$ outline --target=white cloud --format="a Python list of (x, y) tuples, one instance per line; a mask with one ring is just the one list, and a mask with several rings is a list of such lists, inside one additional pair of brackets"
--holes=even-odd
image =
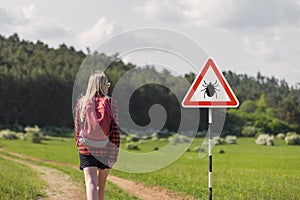
[(45, 16), (41, 13), (39, 13), (37, 8), (35, 4), (31, 4), (29, 5), (15, 6), (6, 10), (10, 15), (11, 20), (6, 22), (5, 26), (2, 27), (2, 34), (10, 35), (16, 33), (22, 38), (29, 40), (41, 40), (48, 43), (57, 43), (53, 46), (66, 42), (64, 37), (71, 36), (70, 29), (64, 25), (52, 19), (51, 17)]
[(179, 0), (175, 1), (171, 0), (149, 0), (140, 5), (132, 7), (139, 15), (149, 20), (153, 20), (166, 22), (175, 21), (179, 23), (188, 24), (192, 26), (215, 26), (219, 28), (230, 29), (236, 28), (240, 29), (263, 28), (274, 26), (290, 24), (300, 24), (300, 4), (298, 0), (281, 1), (283, 0), (261, 1), (237, 0), (225, 0), (221, 1), (217, 0)]
[(228, 18), (225, 18), (224, 23), (224, 27), (229, 28), (240, 28), (244, 29), (255, 28), (264, 28), (283, 25), (298, 24), (300, 21), (300, 7), (296, 0), (282, 1), (283, 0), (263, 1), (256, 1), (236, 0), (235, 2), (236, 8), (230, 13)]
[(257, 38), (248, 37), (244, 37), (243, 41), (244, 45), (244, 51), (255, 56), (257, 58), (263, 58), (270, 57), (272, 53), (275, 53), (272, 50), (268, 45), (266, 41), (257, 39)]
[(6, 10), (5, 9), (0, 7), (0, 25), (6, 25), (11, 23), (12, 22), (12, 18), (8, 15)]
[(214, 25), (218, 25), (223, 19), (228, 17), (229, 13), (234, 9), (234, 5), (233, 0), (224, 0), (221, 2), (218, 0), (204, 0), (200, 1), (194, 0), (178, 0), (178, 4), (180, 5), (182, 17), (189, 23), (193, 25), (199, 26)]
[(180, 21), (182, 17), (181, 16), (180, 9), (179, 5), (169, 0), (147, 0), (149, 1), (145, 1), (145, 3), (141, 5), (134, 6), (133, 9), (135, 11), (141, 16), (147, 19), (147, 20), (166, 21), (170, 22), (171, 21)]
[(30, 4), (32, 5), (22, 7), (21, 9), (23, 14), (26, 19), (31, 19), (36, 16), (37, 11), (36, 10), (35, 4)]
[(106, 17), (101, 17), (96, 23), (94, 26), (81, 32), (78, 36), (78, 39), (80, 44), (79, 45), (84, 49), (87, 47), (94, 47), (99, 44), (100, 41), (116, 32), (116, 29), (115, 22), (107, 19)]

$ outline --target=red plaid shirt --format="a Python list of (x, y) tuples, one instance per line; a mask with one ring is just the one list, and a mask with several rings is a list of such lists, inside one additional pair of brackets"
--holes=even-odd
[[(118, 108), (117, 103), (115, 100), (111, 99), (111, 104), (114, 117), (113, 123), (112, 124), (112, 128), (111, 132), (109, 136), (109, 141), (105, 147), (90, 147), (82, 145), (79, 141), (79, 133), (82, 128), (82, 123), (80, 119), (80, 100), (78, 101), (76, 109), (75, 118), (75, 125), (74, 132), (76, 143), (78, 147), (79, 153), (86, 155), (101, 156), (109, 155), (108, 156), (108, 162), (111, 163), (115, 163), (117, 160), (118, 155), (119, 151), (120, 139), (118, 124)], [(100, 98), (101, 97), (96, 97), (95, 100), (96, 100), (95, 104), (97, 117), (100, 118), (100, 114), (98, 110), (97, 109), (99, 104)]]

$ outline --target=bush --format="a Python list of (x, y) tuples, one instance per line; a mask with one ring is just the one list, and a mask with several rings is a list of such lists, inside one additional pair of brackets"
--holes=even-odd
[(242, 135), (248, 137), (254, 137), (256, 135), (258, 131), (256, 127), (252, 126), (244, 126), (242, 130)]
[(137, 142), (140, 144), (144, 144), (146, 142), (144, 141), (146, 140), (142, 139)]
[(23, 140), (25, 139), (25, 134), (23, 133), (16, 133), (17, 138)]
[(0, 138), (7, 140), (11, 140), (18, 139), (18, 138), (17, 134), (19, 133), (9, 130), (10, 129), (6, 129), (1, 131), (0, 132)]
[(202, 152), (202, 153), (206, 152), (206, 150), (200, 146), (196, 146), (194, 149), (194, 151), (198, 152)]
[(41, 129), (36, 125), (33, 127), (25, 127), (25, 129), (24, 129), (26, 133), (40, 133), (41, 131)]
[(155, 136), (150, 138), (152, 139), (150, 140), (154, 141), (158, 141), (159, 139), (159, 137)]
[(186, 136), (182, 135), (175, 135), (171, 137), (169, 137), (169, 141), (171, 141), (171, 144), (175, 145), (179, 143), (187, 143), (191, 142), (191, 139)]
[(121, 141), (125, 141), (127, 137), (125, 134), (120, 134), (120, 139)]
[(74, 130), (69, 128), (63, 127), (53, 127), (47, 126), (49, 127), (44, 127), (41, 129), (41, 133), (42, 131), (44, 135), (58, 137), (73, 137), (74, 133)]
[(131, 150), (139, 150), (139, 148), (137, 144), (133, 143), (127, 143), (125, 146), (126, 149)]
[(221, 149), (217, 152), (220, 154), (224, 154), (225, 152), (225, 150)]
[(283, 140), (284, 140), (285, 136), (283, 133), (280, 133), (276, 135), (277, 138)]
[(286, 144), (291, 145), (300, 145), (300, 135), (299, 135), (295, 133), (296, 134), (291, 134), (285, 137), (285, 140)]
[(296, 132), (287, 132), (286, 136), (298, 135), (297, 134)]
[(256, 144), (261, 145), (273, 146), (274, 144), (274, 137), (269, 135), (270, 134), (260, 134), (256, 140)]
[(212, 140), (213, 144), (216, 145), (220, 145), (225, 143), (224, 139), (219, 137), (213, 137)]
[(254, 113), (256, 111), (257, 107), (256, 102), (251, 100), (247, 100), (245, 101), (241, 104), (240, 109), (242, 112), (250, 113)]
[(166, 129), (163, 129), (163, 130), (157, 133), (153, 133), (151, 136), (153, 139), (153, 137), (161, 139), (159, 138), (167, 138), (171, 136), (173, 134), (171, 132)]
[(237, 140), (236, 142), (237, 137), (236, 136), (228, 135), (227, 137), (226, 135), (225, 142), (228, 144), (237, 144)]
[(136, 142), (140, 140), (138, 136), (134, 135), (129, 136), (131, 137), (131, 141)]
[(31, 133), (26, 133), (24, 137), (26, 141), (27, 140), (30, 141), (34, 143), (41, 143), (42, 137), (40, 133), (29, 132)]
[(41, 143), (42, 138), (43, 140), (43, 135), (38, 126), (33, 126), (35, 127), (27, 127), (24, 129), (26, 132), (25, 136), (24, 136), (26, 140), (28, 140), (34, 143)]

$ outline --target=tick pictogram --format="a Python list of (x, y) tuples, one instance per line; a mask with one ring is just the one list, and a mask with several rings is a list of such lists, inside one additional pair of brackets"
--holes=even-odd
[(217, 91), (221, 91), (216, 88), (217, 87), (218, 87), (217, 81), (214, 81), (216, 82), (212, 84), (212, 81), (211, 83), (210, 81), (208, 85), (204, 79), (204, 84), (201, 85), (204, 87), (206, 87), (200, 91), (204, 91), (204, 99), (206, 95), (209, 97), (213, 97), (215, 94), (217, 99)]

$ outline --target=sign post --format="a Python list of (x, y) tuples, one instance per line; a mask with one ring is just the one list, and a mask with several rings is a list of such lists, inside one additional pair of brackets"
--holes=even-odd
[(212, 153), (213, 143), (212, 122), (213, 124), (212, 115), (212, 108), (235, 108), (239, 106), (239, 102), (219, 68), (217, 66), (212, 58), (209, 58), (205, 64), (203, 68), (195, 79), (184, 98), (182, 102), (182, 106), (186, 108), (208, 108), (208, 157), (209, 155), (208, 176), (209, 200), (212, 200)]
[(208, 139), (209, 137), (208, 148), (209, 164), (208, 180), (209, 194), (209, 200), (212, 200), (212, 135), (211, 131), (212, 117), (212, 108), (209, 108), (208, 121)]

